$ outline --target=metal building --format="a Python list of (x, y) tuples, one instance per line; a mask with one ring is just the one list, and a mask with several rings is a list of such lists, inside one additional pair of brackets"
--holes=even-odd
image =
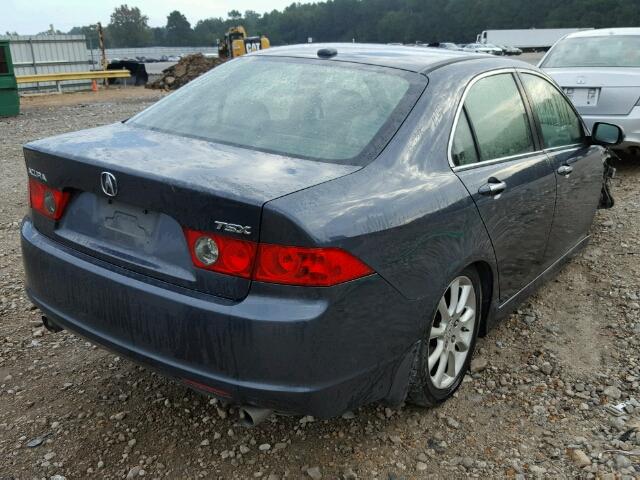
[[(15, 76), (48, 73), (87, 71), (92, 69), (89, 50), (87, 49), (85, 35), (38, 35), (36, 36), (0, 36), (0, 40), (10, 40), (10, 49), (13, 60)], [(31, 90), (55, 90), (57, 85), (53, 82), (43, 82), (38, 84), (32, 83), (18, 85), (19, 92), (23, 92)], [(91, 80), (80, 80), (73, 82), (64, 82), (63, 87), (64, 91), (86, 89), (91, 85)]]

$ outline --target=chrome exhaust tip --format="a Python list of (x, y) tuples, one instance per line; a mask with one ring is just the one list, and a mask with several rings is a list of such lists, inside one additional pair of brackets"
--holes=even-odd
[(64, 329), (52, 321), (47, 316), (43, 315), (41, 316), (43, 326), (48, 330), (55, 333), (63, 330)]
[(249, 427), (254, 427), (261, 423), (268, 418), (273, 414), (273, 410), (244, 405), (238, 407), (239, 411), (240, 422), (242, 426)]

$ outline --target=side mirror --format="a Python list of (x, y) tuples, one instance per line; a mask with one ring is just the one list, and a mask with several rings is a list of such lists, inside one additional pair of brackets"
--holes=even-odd
[(618, 145), (623, 142), (625, 137), (623, 131), (619, 126), (607, 123), (599, 122), (594, 124), (592, 131), (592, 140), (594, 144), (606, 146), (611, 146)]

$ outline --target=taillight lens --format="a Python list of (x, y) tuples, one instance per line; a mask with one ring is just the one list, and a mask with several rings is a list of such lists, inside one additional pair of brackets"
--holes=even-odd
[(54, 189), (30, 177), (28, 187), (29, 185), (30, 204), (32, 208), (45, 216), (54, 220), (59, 220), (63, 214), (70, 197), (70, 193)]
[(343, 250), (335, 248), (310, 248), (264, 244), (259, 244), (258, 259), (254, 279), (258, 281), (283, 284), (311, 286), (331, 286), (351, 280), (373, 273), (372, 269), (358, 259)]
[(337, 248), (310, 248), (257, 243), (206, 232), (184, 229), (193, 264), (197, 267), (217, 272), (268, 283), (274, 283), (291, 285), (327, 287), (352, 280), (371, 274), (373, 270), (361, 261), (347, 252)]
[(198, 267), (217, 272), (250, 279), (256, 254), (257, 244), (220, 235), (200, 231), (185, 229), (185, 233), (193, 263)]

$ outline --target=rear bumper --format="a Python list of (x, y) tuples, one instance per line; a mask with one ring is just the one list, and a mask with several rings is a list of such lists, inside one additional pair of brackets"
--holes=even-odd
[(393, 404), (404, 400), (414, 345), (420, 331), (418, 305), (403, 298), (379, 276), (374, 275), (331, 288), (315, 289), (254, 283), (248, 296), (239, 303), (172, 286), (98, 260), (57, 243), (37, 231), (26, 218), (20, 231), (28, 295), (42, 311), (60, 325), (110, 349), (176, 378), (206, 385), (222, 397), (233, 403), (254, 405), (288, 413), (307, 414), (327, 418), (372, 401), (385, 400)]
[(602, 122), (614, 124), (620, 126), (623, 130), (625, 134), (625, 139), (624, 143), (615, 148), (625, 150), (631, 147), (640, 147), (640, 106), (635, 106), (628, 115), (582, 115), (583, 120), (589, 129), (591, 131), (595, 122)]

